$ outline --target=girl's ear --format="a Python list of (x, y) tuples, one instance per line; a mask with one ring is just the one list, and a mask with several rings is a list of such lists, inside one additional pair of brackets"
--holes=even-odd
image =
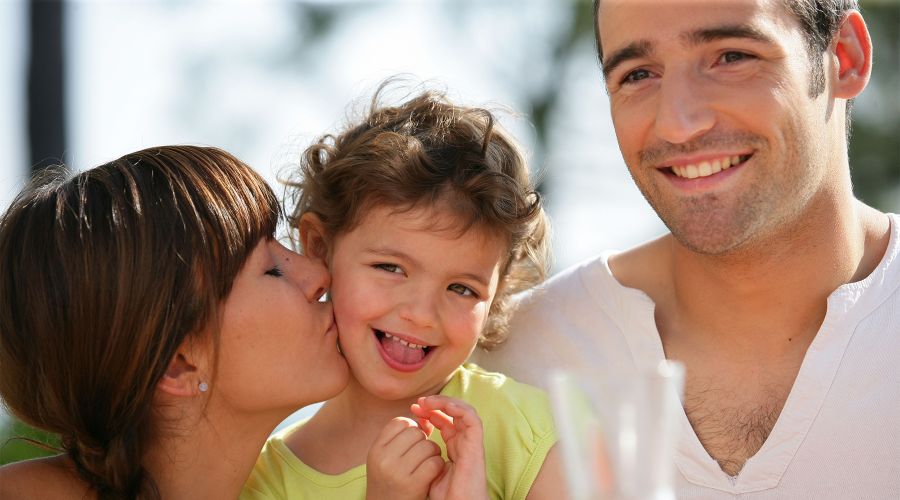
[(838, 67), (834, 90), (835, 97), (846, 99), (852, 99), (861, 93), (866, 86), (870, 78), (872, 62), (872, 43), (865, 23), (859, 11), (849, 11), (843, 20), (835, 41), (834, 54)]
[(327, 264), (328, 260), (329, 243), (324, 224), (318, 215), (308, 212), (301, 216), (299, 227), (300, 235), (300, 242), (304, 250), (304, 254), (308, 257), (318, 259)]
[(202, 373), (209, 373), (209, 370), (203, 369), (206, 365), (206, 356), (199, 352), (200, 347), (196, 340), (189, 338), (184, 340), (167, 367), (166, 372), (157, 384), (157, 390), (172, 396), (185, 397), (195, 396), (207, 390), (211, 381), (204, 379)]

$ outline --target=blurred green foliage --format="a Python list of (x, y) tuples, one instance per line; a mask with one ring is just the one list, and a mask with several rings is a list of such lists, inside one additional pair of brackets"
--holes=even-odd
[(862, 96), (875, 104), (867, 109), (857, 109), (852, 112), (853, 120), (849, 154), (855, 193), (861, 200), (884, 211), (900, 212), (900, 118), (900, 22), (900, 2), (862, 1), (861, 6), (872, 37), (874, 58), (872, 80)]
[(43, 444), (49, 447), (58, 449), (60, 444), (58, 436), (50, 433), (34, 429), (10, 417), (0, 417), (0, 465), (28, 459), (58, 454), (59, 453), (28, 440)]

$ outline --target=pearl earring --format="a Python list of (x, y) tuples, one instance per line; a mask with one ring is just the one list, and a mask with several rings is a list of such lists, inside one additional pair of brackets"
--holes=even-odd
[(207, 383), (202, 381), (201, 381), (198, 386), (200, 392), (202, 393), (207, 392), (209, 387)]

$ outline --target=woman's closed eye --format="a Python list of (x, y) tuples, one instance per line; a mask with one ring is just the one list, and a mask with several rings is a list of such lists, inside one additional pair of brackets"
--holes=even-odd
[(448, 286), (448, 290), (449, 290), (459, 295), (464, 296), (478, 297), (478, 295), (473, 289), (461, 284), (455, 283)]
[(266, 270), (264, 274), (269, 275), (275, 277), (280, 277), (284, 275), (283, 271), (276, 265), (271, 268), (267, 270)]

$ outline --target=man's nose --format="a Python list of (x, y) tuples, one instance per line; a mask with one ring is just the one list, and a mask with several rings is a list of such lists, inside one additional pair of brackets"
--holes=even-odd
[(656, 113), (655, 128), (656, 135), (661, 139), (672, 144), (679, 144), (688, 142), (712, 129), (715, 124), (716, 115), (700, 81), (691, 69), (674, 69), (663, 76), (661, 80)]

